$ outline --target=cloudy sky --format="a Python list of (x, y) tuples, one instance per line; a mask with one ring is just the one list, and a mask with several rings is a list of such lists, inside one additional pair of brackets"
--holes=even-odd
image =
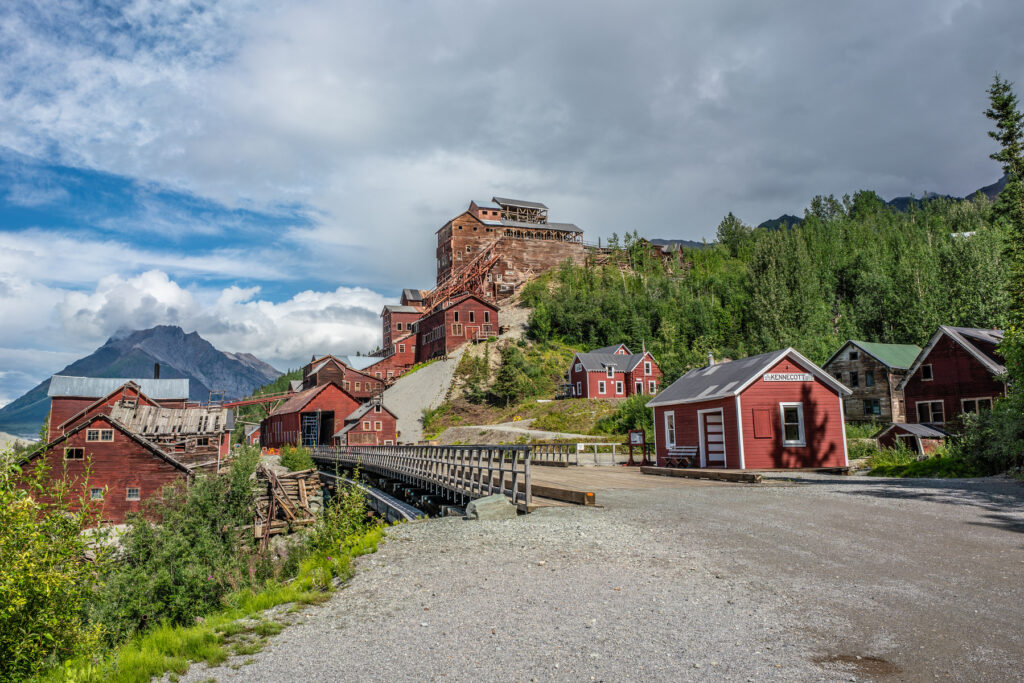
[(985, 91), (996, 71), (1024, 87), (1024, 4), (1017, 0), (697, 2), (520, 2), (513, 0), (252, 1), (238, 0), (11, 0), (0, 12), (0, 405), (98, 345), (117, 330), (170, 322), (199, 332), (223, 350), (252, 352), (280, 368), (295, 367), (312, 353), (364, 351), (380, 341), (376, 315), (405, 286), (429, 287), (433, 283), (434, 231), (476, 197), (511, 196), (544, 201), (553, 219), (576, 222), (591, 239), (635, 228), (648, 237), (709, 238), (729, 210), (751, 223), (803, 210), (813, 196), (873, 189), (885, 197), (930, 191), (962, 195), (996, 180), (1000, 170), (990, 159)]

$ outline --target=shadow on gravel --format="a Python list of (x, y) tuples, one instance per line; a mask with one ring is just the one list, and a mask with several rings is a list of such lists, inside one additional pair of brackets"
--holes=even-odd
[(890, 499), (919, 500), (928, 502), (959, 505), (970, 505), (998, 514), (986, 515), (993, 523), (977, 523), (1024, 533), (1024, 518), (1011, 516), (1008, 512), (1024, 513), (1024, 484), (1011, 480), (927, 479), (900, 479), (857, 477), (838, 477), (826, 479), (793, 477), (800, 486), (826, 485), (840, 488), (843, 494), (858, 496), (866, 496)]

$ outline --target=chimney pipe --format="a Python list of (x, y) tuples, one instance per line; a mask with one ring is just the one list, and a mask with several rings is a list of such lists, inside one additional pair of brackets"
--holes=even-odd
[(715, 363), (713, 354), (710, 351), (708, 354), (708, 365), (709, 367), (714, 365)]
[(154, 380), (160, 379), (160, 366), (159, 362), (154, 364), (153, 379), (156, 379)]

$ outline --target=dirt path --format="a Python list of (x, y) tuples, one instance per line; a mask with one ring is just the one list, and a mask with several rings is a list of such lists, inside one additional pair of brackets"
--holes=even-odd
[(279, 681), (300, 677), (306, 680), (468, 681), (691, 680), (1022, 680), (1021, 658), (1024, 648), (1024, 488), (1018, 482), (914, 482), (839, 477), (752, 486), (695, 484), (636, 490), (623, 482), (599, 493), (602, 508), (551, 508), (507, 522), (471, 522), (451, 518), (395, 527), (377, 555), (362, 559), (352, 584), (275, 638), (251, 665), (238, 669), (193, 667), (186, 680)]

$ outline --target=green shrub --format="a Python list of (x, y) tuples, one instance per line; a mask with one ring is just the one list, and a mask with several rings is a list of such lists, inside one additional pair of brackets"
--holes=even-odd
[(1024, 467), (1024, 394), (1016, 393), (1007, 398), (997, 400), (992, 410), (979, 415), (971, 414), (963, 415), (964, 429), (962, 436), (952, 440), (950, 448), (952, 454), (972, 464), (977, 470), (986, 474), (996, 474)]
[(303, 471), (316, 468), (311, 458), (310, 451), (306, 448), (298, 446), (284, 445), (281, 450), (280, 460), (281, 465), (292, 471)]
[(868, 422), (869, 423), (845, 423), (846, 439), (865, 439), (873, 437), (880, 429), (880, 425)]
[(867, 466), (872, 469), (877, 468), (882, 468), (901, 467), (916, 462), (918, 458), (917, 454), (912, 451), (900, 442), (895, 448), (889, 448), (871, 449), (874, 451), (868, 456)]
[(902, 446), (896, 449), (881, 449), (870, 461), (872, 468), (869, 474), (875, 476), (914, 478), (964, 478), (980, 476), (982, 473), (974, 464), (963, 458), (951, 453), (945, 449), (941, 449), (932, 456), (919, 461), (916, 454)]
[(633, 429), (644, 429), (648, 439), (653, 441), (653, 423), (652, 410), (646, 407), (646, 403), (652, 400), (651, 396), (640, 394), (636, 394), (620, 402), (614, 414), (598, 421), (595, 431), (611, 434), (623, 434)]
[(252, 479), (259, 457), (259, 450), (251, 447), (239, 448), (228, 475), (200, 475), (187, 487), (179, 485), (165, 488), (162, 499), (151, 502), (150, 509), (160, 523), (152, 523), (140, 516), (132, 517), (122, 543), (122, 560), (106, 574), (104, 587), (98, 594), (90, 612), (93, 619), (104, 624), (109, 642), (119, 642), (139, 631), (166, 621), (171, 624), (187, 624), (217, 608), (225, 595), (251, 585), (268, 574), (267, 560), (258, 556), (252, 542), (251, 524), (253, 517)]
[[(96, 570), (105, 566), (107, 554), (90, 545), (89, 536), (81, 534), (84, 528), (96, 520), (85, 499), (77, 501), (82, 511), (73, 512), (69, 487), (61, 480), (51, 487), (46, 462), (39, 458), (23, 473), (15, 462), (13, 451), (0, 451), (0, 681), (20, 680), (31, 676), (72, 656), (90, 651), (100, 640), (100, 629), (84, 620), (84, 606), (96, 583)], [(93, 562), (84, 561), (87, 551), (93, 552)]]

